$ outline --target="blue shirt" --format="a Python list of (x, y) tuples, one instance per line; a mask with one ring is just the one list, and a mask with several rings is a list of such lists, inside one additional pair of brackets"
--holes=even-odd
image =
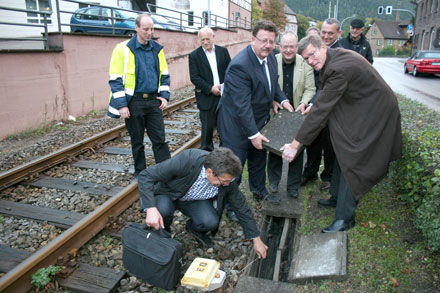
[(145, 48), (139, 42), (136, 37), (136, 48), (134, 52), (135, 58), (136, 73), (136, 78), (135, 93), (157, 93), (158, 89), (158, 79), (159, 75), (156, 69), (156, 62), (154, 54), (152, 50), (152, 43), (149, 41)]

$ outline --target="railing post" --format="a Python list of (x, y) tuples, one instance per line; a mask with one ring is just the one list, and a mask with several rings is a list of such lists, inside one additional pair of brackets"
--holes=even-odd
[(59, 4), (59, 0), (57, 0), (55, 1), (56, 5), (57, 19), (58, 28), (58, 32), (61, 33), (62, 33), (61, 25), (60, 10)]

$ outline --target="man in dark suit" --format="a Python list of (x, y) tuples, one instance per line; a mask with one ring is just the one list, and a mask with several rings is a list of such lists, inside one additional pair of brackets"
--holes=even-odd
[(227, 49), (223, 47), (214, 44), (214, 33), (211, 28), (206, 27), (199, 30), (198, 35), (201, 46), (189, 54), (189, 68), (191, 81), (195, 86), (195, 94), (201, 122), (202, 126), (201, 139), (201, 149), (211, 151), (214, 149), (213, 142), (213, 134), (215, 117), (215, 113), (221, 93), (221, 86), (224, 81), (225, 72), (231, 59)]
[(314, 140), (324, 126), (328, 124), (332, 143), (336, 156), (330, 192), (331, 198), (327, 200), (327, 206), (336, 206), (336, 220), (321, 232), (331, 232), (347, 230), (355, 226), (355, 212), (357, 201), (385, 176), (390, 162), (399, 159), (401, 155), (401, 129), (400, 112), (395, 94), (383, 79), (365, 58), (353, 51), (338, 48), (334, 49), (328, 48), (318, 36), (311, 35), (300, 41), (298, 50), (307, 63), (320, 73), (319, 78), (320, 91), (314, 105), (291, 144), (286, 144), (283, 148), (283, 158), (290, 161), (294, 158), (301, 144), (308, 145)]
[(235, 177), (241, 174), (242, 169), (240, 160), (228, 148), (218, 148), (210, 152), (197, 149), (189, 149), (175, 157), (150, 167), (141, 172), (138, 178), (140, 204), (140, 208), (146, 211), (146, 224), (155, 229), (164, 228), (169, 231), (173, 219), (174, 211), (177, 209), (190, 218), (186, 224), (186, 230), (195, 237), (198, 243), (204, 247), (213, 245), (207, 233), (215, 233), (218, 228), (223, 209), (226, 203), (234, 210), (244, 231), (245, 237), (253, 240), (254, 250), (259, 257), (265, 259), (268, 247), (262, 241), (252, 213), (246, 202), (246, 198), (239, 190)]
[(276, 203), (280, 201), (278, 197), (269, 194), (265, 185), (266, 152), (261, 143), (269, 140), (259, 132), (268, 121), (273, 100), (278, 102), (289, 111), (293, 111), (293, 108), (280, 88), (278, 81), (278, 75), (276, 59), (272, 53), (277, 33), (276, 25), (269, 21), (260, 21), (253, 27), (251, 44), (241, 51), (231, 62), (226, 73), (224, 85), (224, 90), (217, 109), (217, 127), (220, 137), (223, 146), (230, 148), (240, 159), (243, 167), (248, 160), (249, 185), (250, 189), (256, 199), (260, 200), (265, 198)]

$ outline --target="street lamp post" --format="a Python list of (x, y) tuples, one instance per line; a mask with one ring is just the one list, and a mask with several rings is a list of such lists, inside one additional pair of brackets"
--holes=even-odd
[(352, 18), (356, 17), (356, 14), (351, 15), (353, 16), (346, 17), (346, 18), (342, 20), (340, 29), (343, 30), (343, 25), (346, 20)]

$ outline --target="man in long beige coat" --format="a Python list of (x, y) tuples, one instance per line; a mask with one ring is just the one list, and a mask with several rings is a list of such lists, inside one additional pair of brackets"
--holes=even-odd
[(336, 207), (336, 220), (322, 232), (331, 232), (347, 230), (354, 226), (357, 201), (385, 176), (390, 162), (399, 159), (401, 155), (401, 132), (400, 113), (395, 95), (391, 89), (373, 67), (361, 56), (355, 52), (342, 49), (331, 49), (326, 47), (319, 37), (311, 35), (300, 41), (298, 50), (307, 63), (316, 70), (320, 71), (319, 80), (321, 90), (311, 110), (292, 143), (283, 146), (283, 158), (292, 161), (301, 144), (309, 145), (327, 123), (329, 127), (331, 139), (336, 155), (336, 159), (330, 192), (332, 196), (328, 201)]

